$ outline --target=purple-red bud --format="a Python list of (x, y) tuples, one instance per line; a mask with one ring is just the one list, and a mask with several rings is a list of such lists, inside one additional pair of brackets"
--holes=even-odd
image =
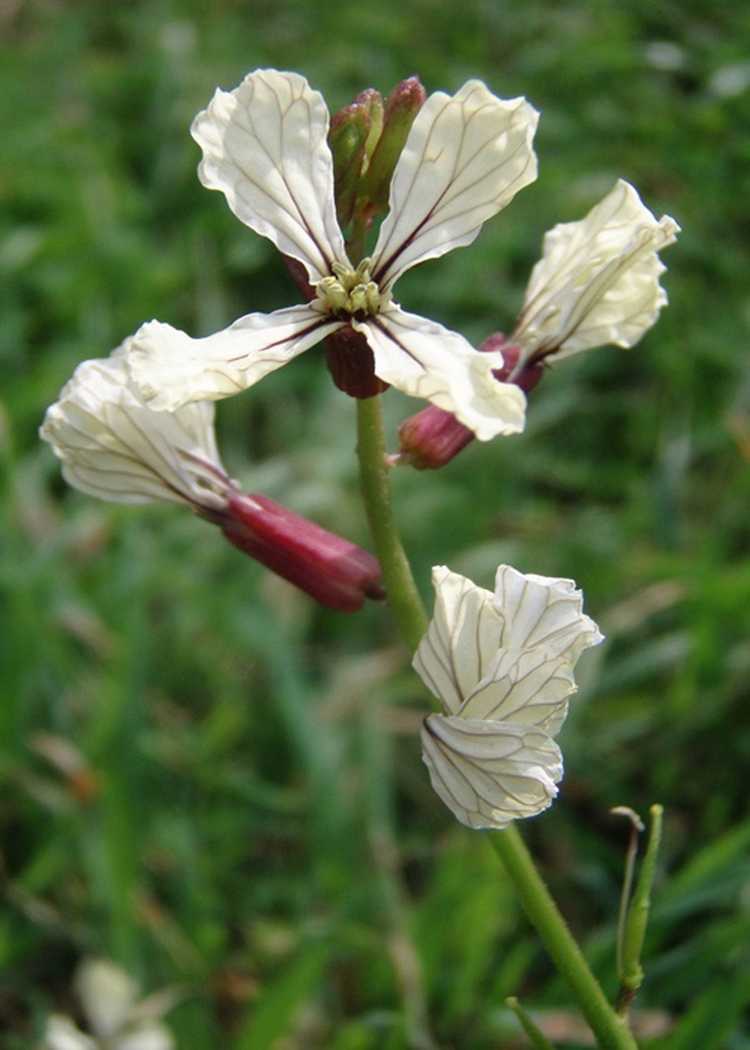
[(365, 337), (347, 325), (333, 333), (325, 341), (326, 359), (329, 370), (335, 384), (341, 390), (354, 398), (365, 399), (378, 395), (388, 389), (388, 384), (376, 377), (374, 369), (374, 355)]
[[(434, 406), (430, 406), (402, 422), (399, 428), (400, 450), (399, 461), (407, 463), (418, 469), (436, 469), (448, 463), (475, 438), (474, 433), (458, 421), (452, 414)], [(497, 332), (486, 338), (477, 349), (481, 352), (501, 351), (503, 355), (503, 366), (493, 370), (494, 377), (501, 382), (512, 382), (528, 393), (536, 386), (543, 374), (544, 367), (541, 362), (522, 366), (517, 375), (513, 375), (522, 350), (516, 345), (508, 342), (503, 333)]]
[(386, 102), (381, 134), (371, 154), (366, 172), (363, 177), (357, 203), (357, 211), (363, 210), (371, 216), (387, 207), (392, 176), (412, 125), (426, 98), (426, 92), (418, 77), (412, 76), (398, 83), (391, 92)]
[(353, 612), (360, 609), (366, 598), (381, 600), (386, 596), (382, 588), (380, 567), (376, 558), (365, 550), (261, 495), (236, 492), (229, 493), (222, 531), (232, 544), (296, 586), (323, 605), (344, 612)]

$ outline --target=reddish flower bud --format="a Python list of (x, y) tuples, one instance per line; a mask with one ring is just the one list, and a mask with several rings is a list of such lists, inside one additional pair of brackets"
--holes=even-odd
[[(474, 439), (474, 433), (462, 424), (451, 414), (434, 406), (430, 406), (403, 422), (399, 428), (400, 450), (398, 461), (410, 464), (417, 469), (436, 469), (449, 462)], [(502, 382), (512, 382), (527, 393), (534, 388), (542, 377), (544, 367), (541, 362), (522, 366), (518, 374), (514, 374), (521, 352), (518, 346), (508, 342), (502, 333), (498, 332), (489, 336), (477, 349), (481, 352), (501, 351), (503, 355), (503, 367), (492, 371), (495, 378)]]
[(299, 588), (323, 605), (343, 612), (354, 612), (361, 608), (365, 598), (384, 599), (379, 562), (370, 553), (261, 495), (233, 492), (229, 494), (222, 531), (232, 544)]
[(375, 375), (373, 352), (364, 336), (347, 326), (330, 335), (325, 342), (327, 364), (335, 385), (350, 396), (361, 399), (373, 397), (385, 391), (389, 386)]

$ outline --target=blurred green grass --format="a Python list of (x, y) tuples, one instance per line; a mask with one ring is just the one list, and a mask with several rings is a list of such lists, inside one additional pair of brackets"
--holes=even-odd
[[(176, 510), (120, 510), (67, 491), (35, 432), (43, 412), (80, 359), (103, 355), (152, 315), (199, 335), (250, 311), (288, 304), (292, 288), (277, 258), (197, 182), (188, 124), (218, 84), (229, 88), (256, 65), (298, 69), (338, 108), (366, 85), (384, 90), (415, 71), (431, 91), (481, 76), (500, 95), (526, 94), (542, 111), (539, 178), (467, 249), (410, 273), (400, 286), (401, 302), (479, 339), (512, 323), (545, 229), (582, 216), (619, 175), (634, 181), (653, 210), (675, 215), (685, 232), (667, 256), (670, 308), (634, 351), (601, 350), (562, 365), (536, 391), (525, 436), (471, 448), (439, 474), (395, 476), (398, 516), (426, 597), (431, 564), (445, 562), (488, 586), (497, 562), (578, 580), (610, 640), (585, 662), (583, 686), (562, 739), (567, 769), (560, 803), (524, 828), (564, 909), (608, 984), (625, 831), (606, 814), (612, 804), (667, 806), (666, 867), (655, 905), (642, 1007), (677, 1023), (659, 1047), (747, 1049), (748, 818), (750, 565), (747, 560), (750, 439), (748, 236), (750, 91), (746, 86), (750, 17), (745, 4), (594, 2), (588, 5), (490, 2), (354, 5), (176, 0), (120, 5), (20, 0), (0, 7), (0, 362), (0, 444), (4, 467), (0, 734), (2, 877), (7, 902), (0, 919), (0, 1024), (8, 1050), (31, 1046), (50, 1008), (71, 1009), (70, 973), (82, 953), (114, 956), (150, 989), (178, 983), (187, 994), (170, 1019), (181, 1048), (333, 1047), (338, 1050), (430, 1045), (464, 1048), (523, 1045), (501, 1003), (511, 993), (536, 1008), (559, 1009), (571, 1002), (525, 925), (487, 843), (457, 826), (431, 793), (415, 737), (424, 698), (379, 608), (349, 618), (317, 609)], [(354, 405), (333, 389), (316, 350), (218, 412), (226, 462), (239, 479), (367, 545), (353, 462)], [(62, 741), (78, 750), (81, 768), (66, 775), (54, 764)], [(393, 392), (386, 399), (391, 431), (413, 405)]]

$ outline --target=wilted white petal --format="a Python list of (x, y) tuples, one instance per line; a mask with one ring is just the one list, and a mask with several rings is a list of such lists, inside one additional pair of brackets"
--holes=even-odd
[(471, 719), (488, 719), (511, 722), (541, 728), (551, 736), (557, 734), (567, 714), (568, 697), (577, 690), (569, 661), (566, 656), (555, 658), (543, 646), (525, 650), (499, 650), (484, 678), (468, 694), (460, 710), (460, 717)]
[(43, 1050), (97, 1050), (96, 1043), (88, 1036), (81, 1032), (69, 1018), (61, 1015), (51, 1015), (47, 1021), (43, 1039)]
[(63, 464), (63, 475), (70, 484), (95, 497), (125, 503), (143, 503), (155, 500), (182, 503), (215, 509), (224, 506), (228, 481), (216, 448), (213, 424), (213, 405), (204, 402), (188, 405), (173, 413), (157, 412), (144, 403), (133, 388), (125, 365), (128, 341), (108, 358), (83, 362), (61, 392), (59, 400), (48, 409), (40, 432)]
[(135, 1028), (118, 1036), (112, 1050), (173, 1050), (175, 1042), (171, 1033), (163, 1024), (153, 1023)]
[(484, 222), (508, 204), (516, 193), (536, 178), (537, 165), (532, 143), (539, 115), (522, 97), (504, 101), (493, 95), (481, 81), (471, 79), (453, 97), (441, 92), (431, 94), (417, 115), (395, 169), (390, 190), (389, 214), (382, 224), (373, 256), (373, 275), (383, 291), (388, 289), (401, 273), (418, 262), (443, 255), (454, 248), (472, 243)]
[(327, 143), (329, 114), (321, 94), (311, 89), (304, 77), (294, 73), (259, 70), (248, 75), (238, 87), (229, 93), (218, 89), (207, 109), (197, 115), (190, 131), (204, 153), (198, 173), (203, 186), (223, 192), (232, 211), (246, 225), (270, 240), (284, 253), (303, 263), (313, 283), (330, 273), (333, 261), (348, 261), (335, 212), (332, 158)]
[(548, 807), (557, 794), (556, 783), (562, 778), (562, 756), (555, 742), (542, 730), (505, 722), (430, 715), (424, 722), (421, 734), (424, 760), (428, 768), (433, 788), (460, 821), (472, 828), (504, 828), (514, 819), (536, 815)]
[(603, 637), (594, 621), (582, 613), (583, 595), (572, 580), (553, 578), (532, 574), (523, 574), (504, 564), (497, 569), (494, 606), (503, 623), (500, 645), (505, 649), (518, 650), (540, 646), (545, 649), (551, 658), (564, 657), (572, 667), (583, 650), (602, 641)]
[(156, 321), (147, 322), (137, 331), (129, 346), (127, 359), (133, 381), (142, 396), (154, 410), (173, 411), (192, 401), (216, 400), (236, 394), (285, 364), (341, 326), (342, 322), (331, 319), (304, 304), (268, 314), (254, 313), (241, 318), (226, 329), (212, 335), (195, 339), (169, 325)]
[(484, 678), (497, 657), (505, 623), (494, 606), (494, 593), (477, 586), (470, 580), (442, 566), (436, 566), (431, 573), (436, 596), (433, 618), (414, 656), (413, 666), (434, 696), (442, 702), (449, 713), (456, 714)]
[(500, 353), (479, 353), (460, 335), (420, 316), (407, 313), (393, 303), (363, 323), (352, 319), (352, 326), (364, 334), (373, 351), (376, 375), (408, 395), (423, 398), (453, 414), (481, 440), (521, 432), (525, 422), (525, 395), (516, 385), (497, 381), (491, 372), (503, 364)]
[(75, 980), (75, 986), (86, 1018), (94, 1034), (101, 1038), (110, 1037), (122, 1029), (137, 999), (138, 987), (134, 980), (119, 967), (105, 959), (90, 959), (84, 961), (78, 969)]
[(658, 220), (642, 203), (634, 187), (620, 179), (609, 193), (582, 221), (557, 225), (545, 235), (542, 259), (533, 268), (520, 318), (512, 338), (521, 345), (525, 358), (537, 352), (553, 352), (558, 359), (585, 349), (608, 344), (630, 347), (653, 325), (668, 298), (659, 284), (659, 276), (665, 269), (656, 252), (674, 242), (680, 227), (667, 215)]

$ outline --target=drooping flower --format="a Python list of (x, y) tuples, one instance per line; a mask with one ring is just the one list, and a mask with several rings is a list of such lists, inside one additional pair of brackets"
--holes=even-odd
[(620, 178), (613, 188), (581, 221), (555, 225), (544, 237), (542, 258), (535, 265), (525, 294), (524, 305), (510, 340), (521, 346), (521, 363), (553, 357), (558, 360), (581, 351), (605, 345), (632, 347), (656, 321), (660, 310), (669, 300), (658, 279), (666, 268), (656, 253), (675, 242), (681, 227), (669, 215), (657, 220), (632, 185)]
[(388, 215), (382, 223), (372, 255), (355, 265), (349, 260), (336, 216), (332, 159), (327, 140), (329, 117), (323, 98), (298, 74), (262, 70), (249, 74), (234, 92), (217, 91), (208, 108), (196, 117), (191, 132), (204, 152), (198, 175), (204, 186), (221, 191), (236, 217), (304, 267), (317, 296), (313, 301), (269, 314), (251, 313), (217, 334), (198, 340), (154, 320), (135, 333), (128, 360), (135, 381), (153, 408), (173, 410), (188, 402), (221, 398), (242, 391), (330, 334), (349, 327), (364, 337), (374, 357), (375, 375), (407, 394), (419, 397), (453, 413), (482, 440), (523, 429), (525, 397), (515, 385), (496, 383), (491, 370), (502, 366), (501, 354), (478, 354), (461, 335), (402, 309), (391, 298), (396, 279), (412, 266), (473, 242), (482, 225), (536, 177), (536, 158), (531, 145), (539, 114), (523, 99), (499, 100), (480, 81), (470, 80), (452, 97), (438, 91), (427, 99), (413, 122), (391, 180)]
[(515, 818), (532, 816), (548, 808), (557, 793), (556, 785), (562, 777), (562, 756), (554, 739), (567, 715), (568, 698), (576, 691), (573, 670), (582, 650), (603, 641), (596, 624), (582, 612), (582, 596), (572, 581), (520, 573), (509, 566), (499, 566), (494, 594), (440, 565), (432, 570), (436, 597), (434, 616), (414, 658), (413, 666), (447, 714), (429, 714), (422, 728), (423, 757), (435, 791), (461, 822), (473, 828), (503, 828)]
[(90, 1034), (85, 1034), (70, 1018), (56, 1013), (48, 1019), (44, 1035), (43, 1050), (173, 1050), (175, 1044), (171, 1033), (158, 1018), (174, 1005), (174, 994), (161, 993), (139, 1002), (137, 985), (129, 975), (109, 961), (102, 959), (89, 959), (82, 963), (76, 974), (75, 987)]
[[(609, 344), (631, 348), (655, 322), (668, 297), (658, 281), (665, 268), (657, 253), (674, 242), (681, 228), (669, 215), (658, 220), (642, 203), (634, 186), (620, 179), (609, 193), (581, 221), (557, 225), (545, 235), (543, 257), (535, 265), (525, 294), (524, 305), (510, 338), (495, 332), (479, 347), (503, 346), (504, 365), (494, 376), (505, 383), (514, 382), (528, 393), (542, 377), (544, 365), (587, 349)], [(476, 436), (454, 415), (432, 405), (404, 421), (399, 430), (401, 453), (397, 460), (422, 469), (434, 469), (446, 464)]]
[(105, 500), (133, 504), (160, 501), (181, 503), (221, 528), (226, 538), (234, 545), (326, 606), (343, 611), (357, 611), (366, 598), (383, 598), (378, 561), (366, 551), (262, 495), (242, 493), (226, 473), (218, 453), (213, 425), (214, 405), (209, 402), (188, 403), (174, 412), (156, 411), (143, 401), (134, 387), (124, 362), (128, 349), (128, 341), (108, 358), (83, 362), (61, 392), (59, 400), (48, 409), (40, 433), (61, 460), (66, 481), (83, 492)]

